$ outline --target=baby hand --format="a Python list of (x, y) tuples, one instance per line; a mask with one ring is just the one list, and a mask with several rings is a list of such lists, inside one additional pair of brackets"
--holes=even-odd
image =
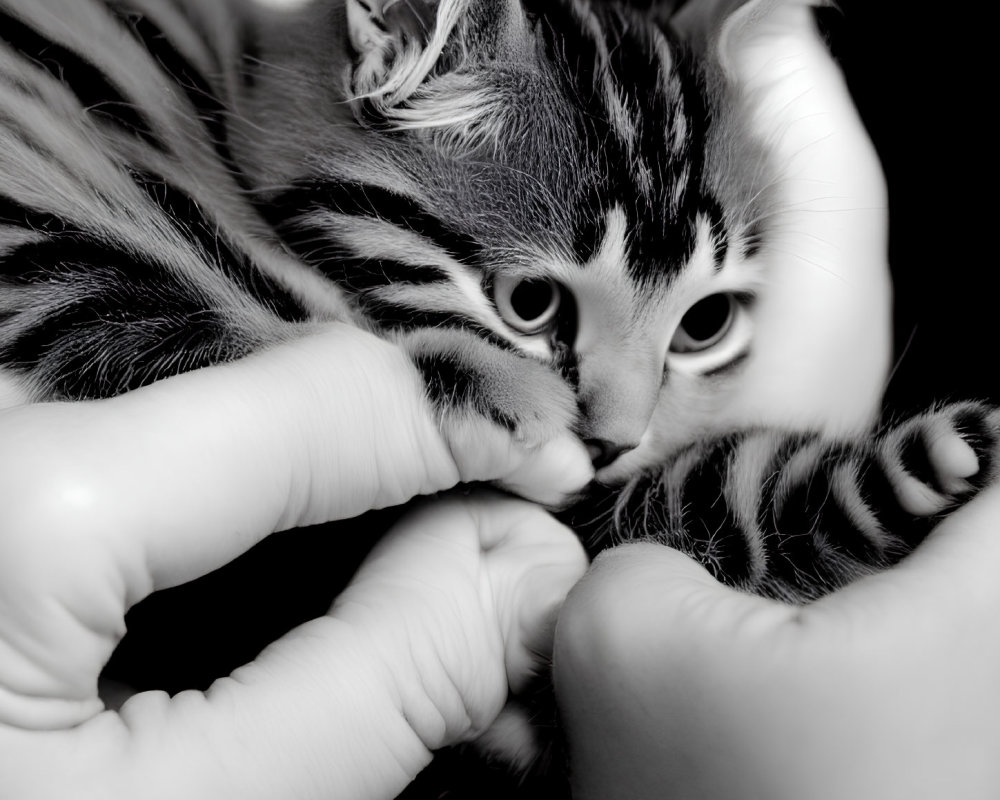
[(517, 692), (550, 656), (555, 617), (569, 589), (583, 574), (588, 563), (581, 545), (573, 533), (535, 505), (491, 492), (482, 492), (466, 497), (452, 497), (421, 507), (397, 526), (375, 549), (330, 612), (333, 617), (351, 623), (360, 639), (381, 656), (385, 681), (398, 699), (399, 709), (428, 751), (474, 739), (491, 725), (507, 699), (508, 687)]

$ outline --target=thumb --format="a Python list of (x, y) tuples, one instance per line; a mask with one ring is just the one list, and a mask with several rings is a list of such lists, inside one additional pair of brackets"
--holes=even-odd
[(1000, 595), (994, 567), (1000, 560), (1000, 486), (984, 492), (941, 523), (928, 540), (898, 566), (860, 580), (805, 607), (796, 607), (742, 594), (718, 584), (699, 564), (669, 548), (646, 544), (622, 546), (600, 557), (565, 602), (555, 634), (554, 680), (573, 767), (574, 798), (657, 797), (748, 797), (795, 798), (992, 796), (998, 781), (995, 753), (1000, 737), (1000, 695), (990, 690), (1000, 667), (1000, 638), (995, 621)]
[(726, 639), (782, 625), (794, 612), (794, 608), (762, 598), (741, 593), (721, 584), (700, 564), (677, 550), (653, 543), (636, 543), (616, 547), (599, 554), (587, 574), (572, 590), (561, 613), (556, 632), (556, 658), (574, 659), (576, 649), (585, 648), (589, 652), (623, 653), (630, 649), (629, 643), (655, 629), (659, 640), (668, 639), (672, 646), (689, 652), (713, 646), (707, 640)]
[(570, 593), (557, 621), (552, 670), (560, 714), (566, 733), (575, 798), (622, 798), (685, 797), (741, 797), (723, 780), (737, 759), (730, 759), (725, 771), (716, 769), (710, 785), (702, 785), (704, 762), (736, 742), (755, 724), (750, 714), (760, 709), (739, 702), (748, 685), (756, 690), (769, 686), (769, 670), (785, 644), (776, 633), (796, 610), (758, 597), (741, 594), (716, 582), (702, 566), (675, 550), (655, 544), (629, 544), (604, 552)]

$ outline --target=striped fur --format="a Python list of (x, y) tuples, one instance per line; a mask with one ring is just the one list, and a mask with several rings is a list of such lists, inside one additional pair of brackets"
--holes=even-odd
[[(24, 399), (107, 397), (185, 370), (226, 361), (302, 331), (313, 321), (340, 319), (371, 327), (413, 351), (445, 420), (485, 416), (531, 446), (571, 429), (610, 457), (637, 445), (658, 400), (670, 330), (658, 307), (688, 261), (717, 263), (729, 246), (718, 209), (701, 180), (704, 110), (693, 72), (677, 69), (672, 46), (659, 30), (626, 9), (605, 10), (576, 3), (521, 9), (510, 3), (440, 3), (426, 46), (380, 77), (379, 89), (354, 97), (368, 55), (350, 52), (337, 2), (284, 13), (233, 0), (210, 9), (186, 0), (6, 0), (1, 6), (4, 125), (0, 149), (3, 293), (0, 299), (0, 363)], [(491, 291), (500, 277), (512, 275), (563, 283), (565, 296), (597, 308), (601, 317), (570, 302), (552, 330), (526, 336), (503, 319)], [(454, 117), (448, 93), (477, 98), (485, 91), (502, 99), (485, 105), (476, 131)], [(454, 391), (438, 391), (473, 352), (459, 372), (491, 395), (456, 407)], [(614, 42), (628, 35), (648, 54), (649, 75), (623, 60)], [(330, 82), (309, 81), (282, 60), (306, 58)], [(472, 380), (484, 370), (497, 376), (525, 374), (523, 391), (511, 392), (500, 379)], [(523, 59), (501, 67), (496, 59), (520, 42)], [(553, 144), (572, 156), (572, 163), (548, 158)], [(520, 100), (525, 95), (543, 100), (545, 115)], [(281, 126), (299, 114), (297, 137)], [(275, 50), (286, 38), (295, 43), (291, 53)], [(277, 163), (272, 176), (258, 166)], [(484, 145), (482, 125), (494, 132)]]
[(593, 552), (623, 541), (654, 541), (679, 549), (702, 563), (717, 579), (741, 590), (793, 603), (808, 602), (863, 575), (891, 566), (918, 545), (939, 521), (995, 479), (1000, 469), (1000, 409), (983, 403), (957, 401), (885, 426), (875, 436), (851, 442), (833, 442), (811, 434), (792, 434), (766, 430), (748, 431), (697, 444), (680, 452), (655, 471), (634, 478), (622, 489), (596, 488), (567, 515)]
[(29, 399), (107, 397), (169, 375), (235, 358), (290, 334), (286, 329), (309, 318), (313, 304), (281, 274), (289, 259), (249, 238), (265, 227), (240, 197), (221, 142), (211, 135), (220, 119), (216, 104), (195, 79), (199, 73), (175, 50), (160, 59), (152, 58), (147, 46), (157, 46), (162, 34), (152, 22), (98, 3), (24, 3), (0, 4), (0, 279), (0, 364), (22, 379)]

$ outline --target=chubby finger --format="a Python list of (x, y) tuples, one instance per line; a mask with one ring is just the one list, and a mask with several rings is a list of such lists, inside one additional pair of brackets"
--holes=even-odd
[(185, 582), (224, 565), (273, 531), (352, 515), (453, 485), (459, 477), (435, 426), (415, 371), (399, 349), (351, 327), (332, 325), (238, 362), (185, 374), (106, 401), (26, 405), (0, 413), (0, 720), (42, 729), (76, 724), (97, 709), (97, 675), (124, 631), (124, 611), (153, 590)]
[[(677, 551), (653, 543), (621, 546), (601, 554), (567, 599), (557, 624), (553, 665), (556, 693), (568, 743), (574, 796), (586, 800), (609, 797), (650, 800), (661, 797), (740, 797), (719, 783), (698, 787), (701, 751), (723, 752), (732, 741), (723, 730), (714, 742), (711, 729), (722, 709), (713, 707), (714, 702), (728, 703), (742, 679), (754, 686), (764, 665), (753, 663), (739, 642), (753, 642), (753, 630), (762, 634), (784, 623), (789, 609), (758, 598), (741, 595), (717, 583), (701, 566)], [(753, 674), (741, 677), (742, 668)]]
[(507, 690), (507, 670), (521, 671), (524, 657), (506, 654), (537, 643), (537, 630), (587, 563), (574, 536), (541, 510), (523, 501), (492, 493), (423, 504), (384, 538), (327, 616), (304, 624), (269, 646), (252, 662), (217, 682), (206, 692), (187, 692), (171, 697), (159, 692), (140, 693), (126, 702), (119, 713), (103, 712), (70, 730), (41, 732), (0, 724), (0, 771), (13, 795), (25, 800), (63, 796), (241, 798), (303, 797), (357, 799), (395, 797), (430, 760), (432, 750), (475, 736), (501, 710)]
[[(26, 405), (0, 412), (0, 488), (0, 607), (8, 610), (0, 630), (0, 686), (32, 700), (41, 729), (73, 723), (95, 704), (96, 676), (121, 634), (125, 610), (150, 592), (191, 580), (224, 565), (274, 531), (347, 517), (452, 487), (464, 478), (438, 429), (421, 380), (407, 356), (395, 346), (350, 326), (331, 324), (240, 361), (181, 375), (112, 399), (93, 402)], [(527, 460), (559, 466), (545, 451), (537, 458), (507, 447), (478, 480), (508, 477)], [(9, 703), (0, 700), (0, 718), (26, 717), (13, 695)]]
[(71, 730), (38, 732), (0, 724), (0, 771), (13, 795), (23, 799), (67, 796), (239, 798), (306, 797), (337, 799), (395, 797), (429, 761), (433, 749), (474, 737), (489, 725), (504, 703), (508, 681), (527, 671), (535, 650), (548, 650), (553, 611), (587, 564), (581, 547), (571, 532), (532, 504), (495, 493), (424, 504), (386, 536), (326, 617), (302, 625), (265, 649), (254, 661), (215, 683), (207, 692), (186, 692), (172, 697), (156, 692), (140, 693), (126, 702), (119, 713), (101, 713)]
[(594, 476), (594, 470), (589, 456), (583, 444), (575, 437), (567, 435), (553, 440), (527, 453), (522, 461), (515, 463), (507, 475), (501, 476), (499, 484), (521, 497), (541, 504), (547, 508), (558, 509), (568, 506), (575, 495), (581, 491)]
[[(447, 488), (459, 479), (435, 428), (415, 371), (399, 349), (349, 326), (333, 325), (234, 363), (185, 374), (106, 401), (25, 406), (3, 413), (5, 456), (1, 467), (5, 494), (17, 502), (5, 504), (4, 527), (12, 536), (44, 526), (101, 541), (118, 536), (125, 551), (139, 545), (156, 589), (184, 582), (221, 566), (275, 530), (355, 515), (368, 509), (403, 502), (416, 494)], [(38, 523), (30, 517), (44, 508), (47, 516)]]
[(1, 794), (23, 800), (46, 800), (57, 797), (80, 797), (214, 800), (221, 797), (262, 800), (278, 797), (348, 800), (394, 798), (430, 760), (431, 754), (407, 721), (394, 690), (395, 680), (378, 653), (373, 653), (348, 625), (327, 616), (304, 624), (270, 646), (252, 663), (215, 682), (206, 693), (189, 691), (171, 697), (161, 692), (144, 692), (130, 698), (118, 713), (104, 712), (67, 731), (29, 731), (0, 723), (0, 772), (3, 776)]
[(538, 506), (494, 493), (483, 493), (473, 498), (470, 510), (477, 519), (481, 543), (506, 647), (506, 662), (508, 682), (515, 693), (522, 689), (543, 664), (548, 664), (551, 655), (556, 620), (568, 593), (588, 568), (588, 559), (581, 543), (572, 531)]
[(544, 510), (520, 499), (485, 490), (426, 503), (406, 517), (378, 544), (330, 612), (364, 630), (391, 626), (398, 632), (373, 644), (389, 663), (412, 667), (399, 670), (401, 695), (407, 699), (407, 716), (432, 749), (477, 736), (492, 723), (511, 689), (519, 690), (546, 661), (551, 646), (555, 616), (570, 588), (586, 569), (587, 558), (576, 536)]

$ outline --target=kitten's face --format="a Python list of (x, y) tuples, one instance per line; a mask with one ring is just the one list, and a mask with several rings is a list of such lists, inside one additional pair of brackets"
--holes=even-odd
[[(758, 53), (740, 67), (761, 84), (694, 71), (654, 25), (609, 3), (594, 11), (577, 2), (519, 4), (481, 1), (463, 10), (429, 73), (404, 100), (371, 99), (354, 104), (365, 132), (349, 158), (335, 153), (326, 165), (353, 186), (376, 183), (363, 200), (334, 197), (308, 230), (309, 242), (324, 237), (337, 244), (316, 247), (346, 265), (334, 278), (351, 291), (365, 315), (387, 329), (423, 324), (469, 325), (550, 365), (574, 388), (579, 404), (578, 434), (592, 445), (602, 479), (619, 480), (705, 434), (754, 425), (805, 426), (846, 433), (868, 423), (880, 396), (889, 347), (888, 296), (881, 211), (878, 170), (828, 59), (805, 31), (806, 67), (814, 70), (821, 112), (830, 105), (830, 129), (802, 129), (800, 121), (817, 112), (806, 102), (792, 104), (801, 89), (768, 79), (776, 60)], [(355, 92), (384, 82), (383, 62), (363, 50), (354, 67)], [(859, 187), (841, 173), (844, 164), (875, 176)], [(704, 81), (717, 81), (707, 100)], [(744, 48), (730, 54), (739, 67)], [(381, 259), (373, 279), (372, 255)], [(367, 221), (358, 225), (359, 202)]]

